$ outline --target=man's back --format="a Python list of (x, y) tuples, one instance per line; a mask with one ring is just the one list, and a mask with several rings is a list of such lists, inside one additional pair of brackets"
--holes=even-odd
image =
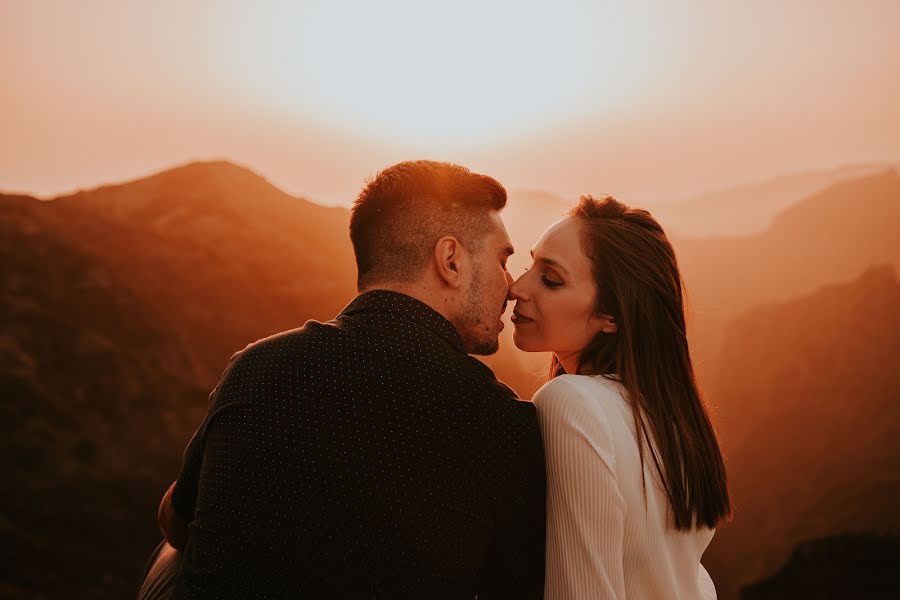
[(215, 392), (209, 414), (186, 452), (184, 465), (173, 494), (174, 508), (192, 523), (177, 595), (182, 598), (286, 596), (363, 597), (540, 597), (543, 585), (544, 533), (544, 468), (540, 434), (532, 404), (515, 400), (486, 367), (466, 354), (458, 333), (448, 321), (421, 302), (396, 292), (374, 291), (359, 296), (335, 321), (325, 324), (310, 322), (303, 327), (256, 343), (234, 358)]

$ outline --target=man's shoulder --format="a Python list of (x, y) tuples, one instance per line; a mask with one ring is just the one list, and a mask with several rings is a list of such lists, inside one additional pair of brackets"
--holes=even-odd
[(493, 383), (495, 390), (495, 398), (513, 417), (530, 421), (534, 420), (536, 413), (535, 406), (529, 400), (521, 399), (513, 389), (498, 379), (494, 378)]
[(493, 371), (485, 364), (470, 355), (463, 368), (469, 369), (476, 378), (479, 384), (476, 389), (484, 402), (491, 407), (495, 417), (505, 421), (520, 424), (528, 428), (537, 426), (537, 420), (535, 407), (530, 401), (521, 399), (513, 389), (497, 378)]
[(321, 347), (335, 344), (335, 340), (340, 334), (339, 329), (333, 321), (323, 322), (308, 320), (302, 326), (279, 332), (252, 342), (231, 356), (225, 374), (233, 377), (248, 373), (256, 374), (275, 368), (284, 367), (285, 361), (302, 361), (309, 352), (317, 352)]
[(340, 334), (340, 329), (336, 321), (321, 322), (316, 320), (308, 320), (301, 326), (276, 333), (252, 342), (234, 354), (232, 358), (236, 358), (257, 355), (265, 355), (280, 352), (287, 348), (294, 348), (299, 345), (307, 344), (322, 339), (326, 339)]

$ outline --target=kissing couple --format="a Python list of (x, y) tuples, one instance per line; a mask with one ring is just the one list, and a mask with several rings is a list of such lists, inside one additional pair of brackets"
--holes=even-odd
[[(731, 513), (723, 457), (694, 376), (686, 335), (683, 288), (674, 251), (659, 223), (646, 211), (607, 198), (583, 197), (564, 219), (550, 226), (531, 248), (533, 265), (515, 281), (505, 266), (514, 250), (500, 215), (508, 196), (497, 180), (449, 163), (413, 160), (385, 168), (362, 190), (351, 211), (350, 232), (358, 269), (358, 295), (332, 322), (312, 322), (251, 344), (232, 358), (212, 395), (208, 413), (186, 449), (182, 469), (160, 504), (158, 520), (165, 539), (151, 557), (139, 598), (541, 598), (715, 598), (715, 588), (700, 561), (716, 526)], [(497, 352), (503, 312), (512, 301), (515, 346), (527, 352), (552, 352), (548, 382), (528, 401), (520, 400), (473, 356)]]

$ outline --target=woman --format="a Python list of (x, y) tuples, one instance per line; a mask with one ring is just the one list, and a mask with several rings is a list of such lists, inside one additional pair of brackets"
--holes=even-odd
[(513, 319), (515, 344), (524, 351), (552, 351), (551, 378), (534, 396), (544, 438), (547, 468), (547, 503), (546, 598), (715, 598), (715, 588), (699, 561), (713, 534), (713, 528), (731, 514), (723, 458), (693, 374), (686, 335), (682, 284), (674, 252), (659, 224), (644, 210), (630, 208), (610, 197), (598, 200), (586, 195), (566, 218), (547, 229), (532, 250), (533, 264), (509, 289), (516, 302)]

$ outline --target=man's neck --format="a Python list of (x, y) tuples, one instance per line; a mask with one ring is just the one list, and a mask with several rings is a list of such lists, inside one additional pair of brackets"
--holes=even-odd
[(418, 283), (406, 284), (408, 283), (378, 283), (358, 290), (359, 295), (371, 291), (380, 290), (391, 291), (404, 294), (413, 298), (427, 305), (449, 321), (453, 322), (448, 306), (447, 299), (430, 289), (426, 286)]

